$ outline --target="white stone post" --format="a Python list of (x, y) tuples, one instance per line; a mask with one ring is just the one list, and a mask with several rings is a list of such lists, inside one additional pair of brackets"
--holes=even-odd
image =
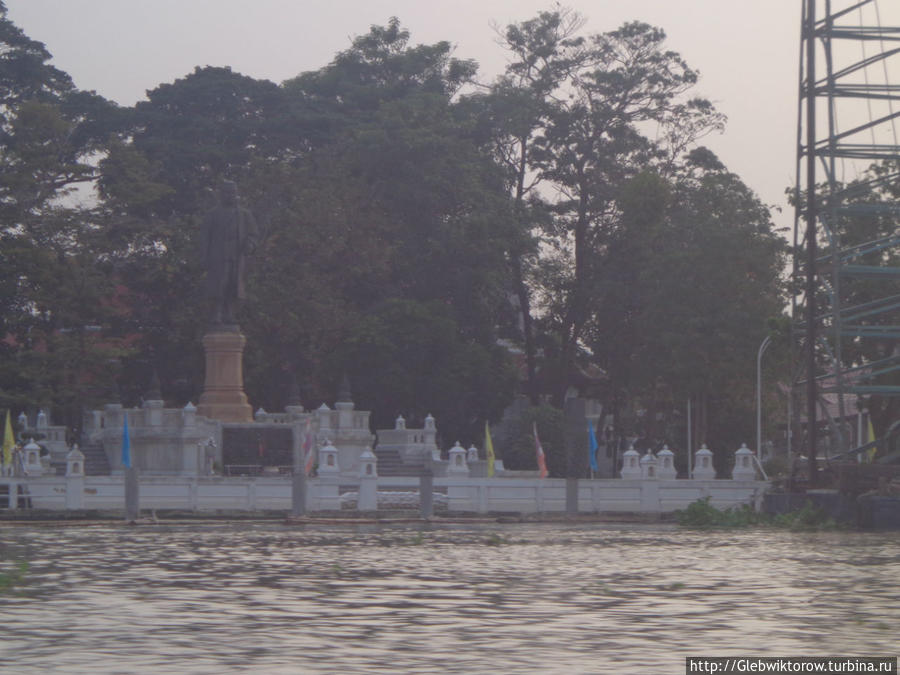
[(466, 450), (460, 446), (458, 440), (455, 445), (449, 450), (449, 463), (447, 469), (447, 475), (449, 476), (466, 478), (469, 477), (469, 468), (466, 459)]
[(83, 508), (84, 491), (84, 456), (79, 449), (76, 443), (66, 457), (66, 481), (65, 504), (67, 509), (79, 509)]
[(699, 450), (695, 453), (694, 478), (701, 480), (715, 479), (716, 473), (713, 463), (713, 454), (704, 443)]
[[(327, 442), (333, 432), (332, 427), (331, 410), (324, 402), (315, 412), (316, 418), (318, 422), (318, 434), (317, 436), (320, 442), (325, 441)], [(322, 463), (320, 455), (320, 464)]]
[(46, 413), (41, 409), (40, 409), (37, 415), (36, 422), (36, 429), (44, 429), (48, 427), (48, 421)]
[(623, 465), (620, 474), (622, 479), (637, 479), (641, 478), (641, 468), (639, 464), (640, 458), (639, 454), (632, 445), (623, 455)]
[(24, 462), (23, 467), (26, 474), (30, 476), (37, 476), (42, 474), (43, 470), (40, 457), (40, 446), (32, 439), (23, 447), (24, 457)]
[(360, 483), (358, 492), (357, 509), (361, 511), (377, 511), (377, 459), (371, 449), (367, 447), (360, 455), (360, 473), (359, 477)]
[(660, 479), (675, 479), (677, 476), (677, 471), (674, 464), (674, 453), (669, 449), (667, 445), (664, 446), (657, 455), (657, 474)]
[(406, 430), (406, 423), (405, 418), (400, 414), (395, 421), (395, 430)]
[(473, 445), (466, 451), (466, 461), (470, 463), (479, 461), (479, 457), (477, 448)]
[(319, 458), (318, 475), (325, 476), (338, 475), (340, 470), (338, 457), (339, 453), (337, 448), (331, 443), (330, 439), (327, 439), (325, 445), (319, 449)]
[(145, 425), (153, 427), (157, 427), (162, 426), (164, 413), (164, 402), (161, 400), (145, 400), (143, 404)]
[(205, 473), (205, 464), (203, 459), (204, 453), (202, 444), (186, 440), (186, 437), (192, 436), (192, 431), (196, 425), (196, 407), (190, 402), (182, 409), (182, 422), (183, 432), (181, 444), (182, 462), (182, 474), (188, 476), (195, 477)]
[(196, 424), (196, 416), (197, 408), (189, 401), (182, 411), (183, 425), (187, 428), (193, 428)]
[(349, 430), (353, 428), (353, 412), (356, 405), (351, 401), (337, 401), (334, 408), (338, 411), (338, 420), (337, 422), (339, 430)]
[(431, 452), (433, 461), (437, 462), (441, 460), (441, 455), (440, 450), (437, 446), (436, 441), (436, 424), (435, 419), (429, 412), (424, 421), (423, 443), (426, 450)]
[(648, 447), (646, 454), (640, 458), (640, 462), (641, 478), (654, 480), (659, 477), (657, 472), (658, 460)]
[(318, 483), (318, 496), (319, 508), (325, 510), (340, 510), (339, 479), (340, 468), (338, 458), (338, 450), (328, 439), (325, 445), (319, 449)]
[(756, 469), (753, 463), (753, 453), (744, 443), (735, 453), (735, 464), (732, 473), (732, 480), (756, 480)]

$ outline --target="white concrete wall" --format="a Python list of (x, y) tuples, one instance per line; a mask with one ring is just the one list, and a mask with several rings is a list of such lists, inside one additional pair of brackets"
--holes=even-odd
[[(723, 508), (756, 503), (768, 484), (761, 481), (710, 480), (662, 480), (584, 479), (578, 481), (578, 507), (580, 512), (670, 512), (687, 506), (698, 499), (709, 496), (713, 506)], [(291, 510), (291, 477), (267, 476), (250, 478), (141, 476), (138, 500), (142, 509), (170, 509), (208, 511), (223, 510)], [(447, 493), (449, 510), (464, 512), (548, 513), (565, 511), (565, 479), (434, 478), (434, 490)], [(27, 487), (34, 508), (64, 510), (67, 503), (80, 504), (82, 509), (113, 510), (124, 509), (124, 479), (120, 476), (54, 477), (15, 478)], [(308, 510), (339, 509), (338, 493), (343, 490), (358, 490), (357, 483), (340, 479), (309, 479)], [(419, 479), (406, 477), (377, 478), (378, 491), (417, 491)], [(80, 500), (68, 492), (84, 486)]]

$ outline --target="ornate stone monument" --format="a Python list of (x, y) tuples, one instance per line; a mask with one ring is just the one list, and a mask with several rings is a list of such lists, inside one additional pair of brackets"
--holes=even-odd
[(253, 252), (256, 242), (256, 226), (251, 212), (239, 205), (236, 184), (226, 180), (221, 191), (219, 205), (206, 215), (204, 226), (207, 278), (207, 292), (211, 307), (210, 326), (202, 341), (205, 352), (205, 377), (204, 390), (199, 400), (197, 414), (224, 422), (244, 423), (253, 421), (252, 409), (243, 390), (242, 357), (246, 339), (241, 333), (234, 315), (239, 300), (243, 299), (247, 256)]

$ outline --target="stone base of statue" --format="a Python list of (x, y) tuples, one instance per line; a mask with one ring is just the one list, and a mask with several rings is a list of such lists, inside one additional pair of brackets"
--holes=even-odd
[(253, 421), (252, 409), (243, 390), (242, 357), (246, 339), (239, 331), (212, 330), (203, 337), (202, 342), (205, 350), (206, 364), (204, 391), (199, 400), (197, 414), (208, 418), (230, 423), (245, 423)]

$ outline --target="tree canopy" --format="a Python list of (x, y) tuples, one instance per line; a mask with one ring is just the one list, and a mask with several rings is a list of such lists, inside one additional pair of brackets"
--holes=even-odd
[[(245, 385), (253, 406), (281, 409), (295, 381), (306, 406), (332, 400), (343, 375), (349, 375), (357, 405), (373, 410), (376, 425), (387, 425), (400, 413), (413, 423), (432, 412), (449, 441), (479, 442), (485, 419), (497, 420), (516, 392), (559, 406), (586, 367), (602, 368), (607, 378), (600, 396), (624, 420), (637, 407), (670, 405), (677, 397), (694, 396), (710, 401), (708, 434), (726, 434), (725, 425), (747, 413), (746, 374), (769, 317), (781, 311), (783, 246), (760, 199), (697, 141), (725, 126), (712, 104), (692, 93), (699, 75), (667, 46), (663, 30), (633, 21), (609, 32), (584, 35), (582, 18), (568, 10), (547, 11), (498, 32), (510, 63), (498, 80), (475, 87), (476, 62), (456, 57), (449, 41), (417, 46), (396, 17), (356, 38), (327, 65), (279, 84), (208, 66), (148, 92), (147, 99), (125, 109), (76, 88), (67, 75), (49, 64), (50, 53), (10, 23), (0, 2), (0, 158), (1, 294), (4, 340), (0, 345), (1, 406), (52, 407), (77, 428), (81, 409), (118, 397), (133, 406), (157, 372), (165, 399), (182, 406), (202, 391), (203, 271), (199, 253), (200, 223), (223, 179), (232, 180), (262, 229), (239, 319), (247, 337)], [(508, 346), (522, 346), (522, 373)]]

